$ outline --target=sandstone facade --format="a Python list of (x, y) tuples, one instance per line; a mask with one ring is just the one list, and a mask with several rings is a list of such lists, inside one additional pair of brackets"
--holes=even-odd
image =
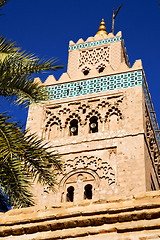
[[(55, 150), (59, 152), (64, 163), (63, 172), (57, 172), (58, 185), (55, 193), (49, 191), (36, 183), (33, 190), (35, 195), (35, 200), (38, 205), (45, 205), (71, 201), (77, 202), (86, 199), (106, 199), (111, 196), (126, 195), (134, 194), (159, 189), (159, 148), (158, 144), (159, 130), (141, 62), (141, 60), (137, 60), (134, 65), (130, 67), (121, 31), (115, 36), (111, 33), (96, 34), (94, 37), (89, 37), (85, 42), (81, 38), (76, 44), (71, 41), (69, 46), (68, 71), (62, 75), (57, 82), (53, 76), (49, 76), (43, 85), (49, 90), (49, 100), (30, 107), (28, 116), (27, 125), (31, 132), (36, 132), (39, 137), (51, 142)], [(36, 79), (40, 84), (40, 79)]]

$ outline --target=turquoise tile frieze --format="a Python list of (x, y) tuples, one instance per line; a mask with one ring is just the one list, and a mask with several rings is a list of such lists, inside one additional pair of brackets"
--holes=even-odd
[(101, 40), (96, 41), (92, 42), (84, 43), (71, 46), (69, 46), (69, 51), (80, 49), (91, 47), (95, 46), (99, 46), (104, 44), (111, 43), (119, 41), (121, 41), (122, 38), (120, 37), (114, 37), (116, 38), (112, 38)]
[(113, 75), (102, 77), (85, 80), (78, 81), (67, 83), (59, 84), (48, 87), (47, 87), (49, 98), (50, 100), (63, 99), (79, 96), (89, 95), (90, 94), (104, 92), (113, 90), (118, 89), (122, 89), (137, 86), (142, 85), (142, 83), (143, 75), (141, 70), (137, 71), (135, 71), (126, 73)]
[(142, 71), (143, 70), (137, 70), (139, 71), (134, 71), (126, 73), (121, 74), (117, 74), (103, 77), (95, 78), (91, 79), (59, 84), (47, 87), (46, 88), (48, 91), (49, 98), (50, 100), (54, 100), (70, 98), (78, 96), (83, 96), (95, 93), (100, 93), (114, 90), (119, 89), (124, 89), (133, 87), (138, 86), (142, 86), (148, 107), (148, 108), (150, 112), (152, 122), (155, 132), (159, 145), (160, 147), (160, 140), (159, 131), (158, 133), (159, 128), (156, 122), (155, 115), (151, 112), (153, 112), (152, 104), (149, 95)]

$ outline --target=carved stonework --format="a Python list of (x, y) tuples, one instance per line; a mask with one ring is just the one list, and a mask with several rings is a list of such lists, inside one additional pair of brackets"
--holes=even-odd
[[(53, 126), (55, 128), (54, 132), (56, 132), (56, 137), (62, 137), (67, 136), (69, 135), (68, 130), (69, 132), (68, 126), (71, 120), (75, 119), (78, 121), (79, 127), (87, 125), (88, 127), (91, 116), (92, 118), (94, 115), (101, 124), (106, 123), (111, 121), (111, 116), (114, 115), (116, 116), (116, 120), (115, 120), (117, 123), (124, 118), (122, 116), (122, 111), (120, 105), (123, 101), (123, 97), (121, 96), (120, 96), (109, 100), (106, 98), (97, 99), (88, 101), (83, 101), (66, 104), (65, 107), (60, 105), (52, 107), (53, 108), (49, 107), (46, 109), (46, 117), (44, 125), (45, 125), (43, 136), (43, 137), (48, 139), (52, 139), (51, 137), (49, 138), (48, 135), (52, 129)], [(101, 132), (104, 131), (105, 125), (102, 126), (100, 130)], [(108, 124), (105, 129), (109, 129)], [(89, 132), (86, 128), (85, 132), (86, 130)], [(58, 133), (59, 130), (59, 135)]]
[(153, 159), (159, 176), (160, 176), (160, 154), (158, 144), (156, 140), (156, 138), (153, 126), (152, 125), (149, 113), (147, 109), (147, 107), (145, 112), (146, 128), (146, 134), (148, 143), (151, 153)]
[(104, 46), (106, 47), (101, 47), (93, 49), (81, 51), (80, 54), (79, 63), (79, 67), (84, 73), (85, 75), (85, 71), (90, 71), (90, 67), (96, 66), (96, 68), (98, 71), (102, 71), (99, 69), (104, 69), (110, 62), (109, 63), (109, 58), (110, 46)]
[(98, 157), (92, 156), (79, 156), (81, 157), (76, 157), (73, 159), (68, 159), (65, 163), (63, 169), (63, 174), (59, 174), (61, 175), (60, 178), (61, 178), (69, 173), (73, 171), (76, 172), (76, 170), (80, 170), (78, 169), (84, 170), (87, 172), (88, 169), (92, 170), (97, 174), (100, 179), (106, 179), (109, 185), (114, 184), (115, 184), (115, 172), (114, 170), (107, 161), (105, 161)]

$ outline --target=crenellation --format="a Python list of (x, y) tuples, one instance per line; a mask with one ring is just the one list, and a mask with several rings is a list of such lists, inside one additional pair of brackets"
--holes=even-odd
[[(86, 41), (84, 42), (93, 42), (94, 41), (94, 37), (88, 37)], [(77, 41), (77, 43), (78, 43), (78, 42)]]
[(71, 45), (75, 45), (75, 44), (71, 39), (69, 42), (69, 47)]
[(57, 82), (54, 76), (53, 75), (49, 75), (45, 82), (44, 83), (45, 86), (47, 86), (51, 85), (55, 83), (56, 85)]
[(76, 44), (80, 44), (84, 43), (84, 41), (81, 37), (77, 42)]
[(40, 78), (38, 77), (34, 79), (34, 83), (39, 84), (37, 85), (42, 85), (42, 82)]

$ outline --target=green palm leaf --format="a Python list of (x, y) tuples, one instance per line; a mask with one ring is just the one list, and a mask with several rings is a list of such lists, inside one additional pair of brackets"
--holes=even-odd
[(0, 37), (0, 95), (5, 97), (12, 96), (17, 96), (16, 103), (28, 105), (30, 101), (35, 102), (40, 101), (47, 100), (47, 92), (43, 91), (43, 87), (38, 85), (30, 76), (35, 73), (38, 73), (50, 70), (56, 70), (63, 67), (56, 65), (58, 59), (52, 59), (45, 61), (46, 60), (41, 60), (32, 54), (21, 51), (16, 45), (16, 44), (9, 41), (3, 37)]
[(50, 189), (54, 189), (55, 180), (54, 175), (55, 169), (60, 170), (61, 168), (61, 164), (58, 156), (53, 150), (34, 135), (29, 135), (26, 131), (22, 131), (22, 127), (15, 123), (11, 122), (9, 118), (4, 114), (0, 114), (0, 146), (1, 144), (0, 153), (0, 185), (2, 190), (3, 196), (7, 194), (11, 203), (16, 206), (20, 207), (24, 207), (29, 206), (33, 204), (32, 196), (30, 188), (34, 179), (36, 179), (42, 184), (47, 185)]
[(0, 8), (1, 8), (6, 4), (8, 0), (1, 0), (0, 3)]

